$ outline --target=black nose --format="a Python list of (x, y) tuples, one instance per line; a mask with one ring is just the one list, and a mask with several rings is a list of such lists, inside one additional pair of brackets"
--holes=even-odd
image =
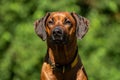
[(53, 40), (61, 40), (63, 36), (63, 32), (61, 28), (59, 27), (55, 27), (57, 28), (54, 28), (52, 32)]
[(61, 36), (63, 33), (61, 28), (57, 27), (53, 30), (53, 36)]

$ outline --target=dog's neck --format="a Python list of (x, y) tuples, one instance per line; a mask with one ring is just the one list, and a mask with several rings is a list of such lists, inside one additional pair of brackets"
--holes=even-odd
[(48, 45), (48, 54), (50, 59), (52, 63), (63, 65), (70, 64), (68, 63), (72, 62), (76, 54), (77, 46), (77, 41), (75, 38), (74, 41), (65, 45), (60, 44), (62, 45), (50, 44), (51, 43), (46, 44)]

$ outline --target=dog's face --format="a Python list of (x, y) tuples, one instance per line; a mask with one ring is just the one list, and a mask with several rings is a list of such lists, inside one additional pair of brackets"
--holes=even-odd
[(76, 31), (75, 26), (75, 20), (71, 15), (70, 13), (66, 12), (62, 13), (58, 12), (55, 12), (51, 13), (46, 21), (45, 25), (46, 27), (46, 32), (48, 36), (48, 39), (49, 37), (51, 41), (58, 44), (60, 43), (61, 44), (65, 44), (69, 42), (70, 40), (71, 42), (71, 38), (76, 38), (72, 35), (75, 35), (75, 29)]
[(39, 20), (35, 22), (35, 30), (38, 36), (40, 36), (44, 41), (47, 37), (47, 41), (48, 40), (53, 43), (58, 44), (66, 44), (70, 42), (71, 41), (72, 41), (77, 38), (81, 39), (86, 33), (88, 30), (88, 20), (86, 18), (79, 16), (78, 15), (74, 13), (64, 12), (53, 12), (51, 13), (47, 13), (46, 16)]

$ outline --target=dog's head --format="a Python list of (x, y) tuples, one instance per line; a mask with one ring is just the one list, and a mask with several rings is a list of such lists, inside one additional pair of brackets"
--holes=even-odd
[(50, 41), (59, 44), (57, 43), (62, 44), (68, 43), (68, 42), (73, 40), (77, 38), (80, 39), (82, 39), (87, 32), (88, 31), (88, 27), (89, 21), (85, 18), (76, 14), (77, 13), (61, 12), (50, 12), (52, 13), (47, 13), (45, 17), (41, 18), (41, 19), (36, 21), (35, 24), (35, 31), (40, 38), (42, 38), (42, 40), (46, 40), (46, 39)]

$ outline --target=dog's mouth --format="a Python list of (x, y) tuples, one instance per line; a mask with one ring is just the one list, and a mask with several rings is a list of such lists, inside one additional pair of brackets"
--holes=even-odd
[(51, 39), (52, 43), (60, 45), (67, 44), (69, 40), (67, 36), (64, 34), (65, 35), (60, 35), (62, 36), (58, 35), (54, 36), (52, 34)]

